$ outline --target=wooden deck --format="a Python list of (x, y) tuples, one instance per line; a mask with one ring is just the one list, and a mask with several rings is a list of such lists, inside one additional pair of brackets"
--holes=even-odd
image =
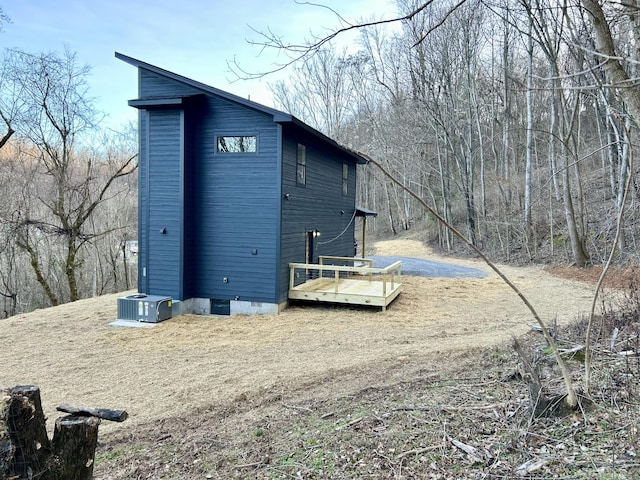
[[(373, 268), (371, 259), (367, 259), (340, 257), (321, 257), (320, 264), (304, 264), (294, 263), (290, 264), (290, 274), (289, 299), (333, 303), (342, 303), (358, 305), (380, 306), (384, 312), (387, 306), (402, 292), (401, 275), (401, 262), (397, 262), (385, 268)], [(344, 265), (327, 264), (335, 261), (354, 265)]]

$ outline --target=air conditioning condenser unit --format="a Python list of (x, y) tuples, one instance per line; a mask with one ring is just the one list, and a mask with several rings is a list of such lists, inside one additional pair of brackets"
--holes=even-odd
[(157, 323), (168, 319), (172, 317), (172, 298), (157, 295), (135, 294), (118, 298), (117, 311), (117, 320), (130, 320), (142, 322)]

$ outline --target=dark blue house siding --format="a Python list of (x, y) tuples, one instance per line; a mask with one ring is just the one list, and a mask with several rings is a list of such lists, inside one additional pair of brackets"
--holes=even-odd
[[(202, 118), (197, 188), (199, 199), (196, 215), (199, 248), (198, 297), (231, 300), (236, 299), (276, 303), (276, 279), (272, 272), (277, 268), (276, 259), (278, 236), (280, 190), (277, 133), (278, 127), (270, 116), (216, 97), (207, 97), (207, 112)], [(222, 153), (216, 151), (216, 136), (257, 136), (257, 153)]]
[(187, 84), (175, 81), (144, 69), (139, 69), (139, 98), (145, 98), (164, 97), (171, 96), (190, 95), (202, 93), (202, 91)]
[[(139, 109), (140, 154), (139, 171), (139, 288), (142, 293), (168, 295), (179, 300), (195, 299), (192, 305), (201, 312), (204, 299), (234, 302), (237, 308), (263, 308), (269, 312), (288, 301), (289, 262), (306, 262), (308, 232), (318, 230), (322, 235), (314, 241), (313, 260), (320, 255), (353, 256), (356, 171), (356, 162), (364, 162), (363, 158), (341, 147), (288, 114), (260, 105), (123, 55), (115, 55), (139, 69), (139, 98), (128, 103)], [(255, 136), (257, 148), (255, 152), (233, 153), (217, 152), (216, 145), (218, 136)], [(298, 143), (306, 146), (306, 186), (296, 184), (296, 156)], [(348, 166), (348, 193), (343, 195), (343, 165)]]
[(184, 211), (183, 234), (184, 238), (183, 259), (184, 268), (183, 281), (183, 298), (196, 298), (198, 289), (197, 278), (200, 263), (199, 256), (198, 235), (199, 227), (197, 222), (191, 219), (200, 204), (200, 191), (198, 187), (199, 174), (198, 167), (199, 162), (198, 145), (201, 137), (200, 126), (203, 110), (202, 105), (203, 97), (192, 105), (185, 109), (184, 118), (184, 130), (183, 134), (184, 140), (184, 161), (183, 165), (184, 185), (183, 191)]
[[(248, 300), (256, 302), (277, 303), (276, 278), (272, 273), (277, 268), (280, 188), (278, 129), (271, 116), (216, 97), (204, 95), (192, 105), (166, 111), (149, 109), (149, 129), (141, 130), (142, 144), (148, 144), (151, 175), (148, 185), (141, 185), (141, 200), (140, 217), (147, 216), (147, 229), (142, 224), (140, 231), (147, 231), (148, 239), (141, 235), (140, 242), (148, 241), (147, 278), (142, 272), (140, 289), (180, 299), (196, 297), (229, 300)], [(202, 91), (142, 70), (140, 87), (141, 97), (156, 98), (197, 95)], [(257, 136), (257, 152), (241, 154), (222, 153), (216, 152), (216, 137), (227, 135)], [(157, 233), (170, 221), (173, 227), (164, 234)], [(167, 124), (155, 119), (166, 117)], [(141, 165), (141, 179), (146, 175)], [(141, 156), (146, 154), (142, 146)]]
[(182, 133), (183, 112), (179, 110), (156, 110), (148, 112), (148, 137), (147, 141), (148, 155), (148, 182), (144, 189), (148, 192), (148, 223), (147, 227), (149, 244), (146, 274), (148, 283), (154, 294), (174, 296), (180, 298), (182, 294), (183, 252), (183, 222), (182, 181), (183, 177), (182, 164), (183, 156), (181, 131)]
[(149, 201), (148, 194), (149, 174), (148, 154), (146, 138), (148, 138), (148, 132), (147, 111), (138, 111), (139, 145), (138, 185), (139, 194), (138, 197), (138, 237), (139, 247), (138, 270), (138, 291), (142, 293), (150, 293), (147, 275), (147, 267), (149, 258), (148, 243), (148, 223)]
[[(138, 237), (140, 248), (138, 287), (140, 292), (161, 295), (167, 295), (180, 299), (188, 297), (193, 290), (191, 276), (184, 276), (185, 271), (194, 269), (197, 263), (194, 259), (194, 250), (189, 229), (185, 227), (184, 211), (192, 206), (193, 198), (185, 194), (185, 183), (193, 178), (194, 155), (192, 145), (194, 127), (197, 123), (193, 113), (177, 108), (161, 109), (140, 110), (139, 117), (140, 150), (138, 215), (139, 219)], [(138, 92), (140, 98), (193, 95), (201, 92), (197, 89), (179, 83), (140, 68)]]
[[(282, 182), (283, 196), (287, 196), (282, 205), (281, 249), (282, 249), (280, 272), (280, 301), (286, 301), (288, 292), (289, 272), (289, 262), (306, 262), (307, 232), (317, 230), (322, 234), (315, 239), (314, 260), (320, 255), (353, 256), (354, 251), (355, 171), (355, 161), (336, 148), (321, 142), (315, 137), (297, 127), (286, 125), (283, 129), (283, 155)], [(296, 159), (298, 142), (306, 146), (306, 185), (299, 185), (296, 181)], [(342, 169), (345, 162), (349, 168), (347, 196), (342, 194)]]

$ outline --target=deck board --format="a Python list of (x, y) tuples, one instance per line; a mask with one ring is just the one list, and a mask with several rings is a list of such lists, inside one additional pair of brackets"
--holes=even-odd
[(336, 280), (332, 278), (321, 278), (308, 281), (289, 290), (289, 299), (323, 302), (378, 306), (384, 310), (402, 291), (402, 284), (398, 282), (392, 283), (388, 281), (386, 295), (383, 289), (383, 281), (364, 279), (342, 278), (337, 281), (337, 293), (336, 289)]

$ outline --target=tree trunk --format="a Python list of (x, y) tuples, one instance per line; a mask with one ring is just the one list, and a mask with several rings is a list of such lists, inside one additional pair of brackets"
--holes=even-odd
[(9, 435), (9, 424), (8, 419), (9, 409), (11, 402), (11, 398), (9, 390), (0, 390), (0, 479), (7, 479), (11, 473), (11, 460), (13, 459), (15, 448)]
[(387, 198), (387, 209), (389, 220), (391, 230), (394, 235), (398, 234), (397, 233), (393, 216), (391, 195), (389, 191), (389, 186), (386, 181), (385, 184), (385, 191)]
[(55, 430), (53, 438), (53, 446), (56, 453), (57, 464), (51, 480), (90, 480), (93, 475), (93, 471), (100, 419), (95, 417), (85, 416), (69, 415), (57, 419), (55, 423)]
[(69, 289), (69, 301), (72, 302), (79, 300), (80, 298), (79, 290), (77, 280), (77, 269), (78, 265), (77, 258), (77, 252), (78, 248), (75, 244), (75, 234), (69, 232), (67, 240), (67, 252), (65, 266), (65, 272)]
[(533, 142), (533, 127), (532, 87), (533, 67), (533, 53), (532, 20), (529, 18), (529, 31), (527, 61), (527, 80), (526, 103), (526, 116), (527, 120), (526, 143), (525, 185), (524, 208), (524, 224), (526, 232), (531, 234), (532, 226), (531, 201)]
[(5, 442), (4, 450), (14, 451), (8, 462), (9, 478), (16, 474), (20, 478), (31, 478), (48, 479), (47, 473), (51, 464), (52, 449), (46, 430), (45, 419), (42, 407), (39, 388), (35, 386), (16, 386), (9, 391), (10, 403), (7, 414), (6, 425), (12, 447), (8, 447)]
[[(450, 212), (449, 185), (450, 174), (448, 166), (448, 159), (443, 157), (439, 142), (436, 142), (437, 155), (438, 161), (438, 167), (440, 186), (442, 197), (442, 208), (443, 216), (447, 222), (450, 222), (451, 218)], [(452, 238), (449, 229), (445, 228), (443, 233), (444, 235), (444, 244), (448, 253), (452, 250)], [(441, 246), (443, 243), (441, 239)]]
[[(583, 5), (591, 17), (591, 20), (594, 30), (596, 42), (596, 49), (599, 54), (602, 65), (608, 76), (612, 85), (621, 87), (633, 84), (630, 79), (630, 73), (625, 69), (620, 60), (621, 56), (615, 47), (611, 30), (601, 5), (597, 0), (582, 0)], [(625, 101), (636, 126), (640, 125), (640, 90), (636, 88), (619, 88), (618, 93)], [(639, 18), (633, 17), (631, 22), (637, 25)]]
[(502, 92), (504, 103), (502, 129), (503, 150), (502, 155), (503, 162), (502, 169), (502, 175), (505, 181), (505, 203), (510, 206), (511, 200), (511, 189), (508, 182), (511, 168), (510, 164), (511, 134), (511, 94), (509, 86), (510, 74), (511, 73), (509, 69), (510, 59), (509, 45), (510, 41), (509, 34), (509, 18), (507, 9), (507, 15), (504, 21), (504, 27), (503, 50), (502, 54), (503, 58), (503, 92)]
[(577, 267), (584, 267), (587, 263), (589, 259), (584, 248), (577, 224), (571, 191), (569, 169), (566, 153), (563, 153), (563, 200), (565, 216), (572, 252), (573, 260)]
[(97, 445), (98, 427), (102, 418), (118, 422), (124, 421), (128, 416), (127, 411), (101, 408), (77, 407), (69, 405), (59, 405), (57, 410), (74, 413), (56, 420), (53, 441), (49, 442), (42, 408), (39, 388), (35, 386), (19, 386), (8, 390), (0, 390), (0, 480), (36, 479), (43, 480), (91, 480), (93, 473), (95, 450)]
[(549, 140), (549, 153), (551, 173), (555, 196), (556, 200), (560, 202), (561, 198), (560, 189), (558, 179), (557, 154), (557, 150), (556, 146), (557, 142), (556, 138), (557, 128), (557, 118), (558, 114), (557, 109), (557, 101), (558, 94), (554, 88), (551, 92), (550, 111)]
[[(620, 214), (624, 211), (625, 189), (625, 185), (627, 181), (627, 176), (629, 175), (630, 151), (629, 142), (622, 139), (619, 140), (623, 142), (622, 151), (622, 155), (620, 155), (620, 161), (618, 171), (619, 175), (617, 184), (618, 184), (616, 203), (617, 212), (619, 217), (619, 233), (618, 248), (621, 258), (624, 258), (626, 247), (626, 239), (624, 227), (624, 216)], [(625, 125), (625, 131), (629, 132), (630, 126), (630, 120), (626, 118)]]
[(57, 296), (54, 292), (52, 286), (46, 279), (42, 268), (40, 264), (38, 254), (34, 247), (30, 242), (28, 228), (29, 230), (29, 225), (22, 225), (22, 229), (24, 229), (24, 233), (17, 238), (16, 245), (29, 255), (30, 263), (36, 277), (37, 282), (41, 285), (48, 299), (52, 306), (56, 306), (61, 303)]

